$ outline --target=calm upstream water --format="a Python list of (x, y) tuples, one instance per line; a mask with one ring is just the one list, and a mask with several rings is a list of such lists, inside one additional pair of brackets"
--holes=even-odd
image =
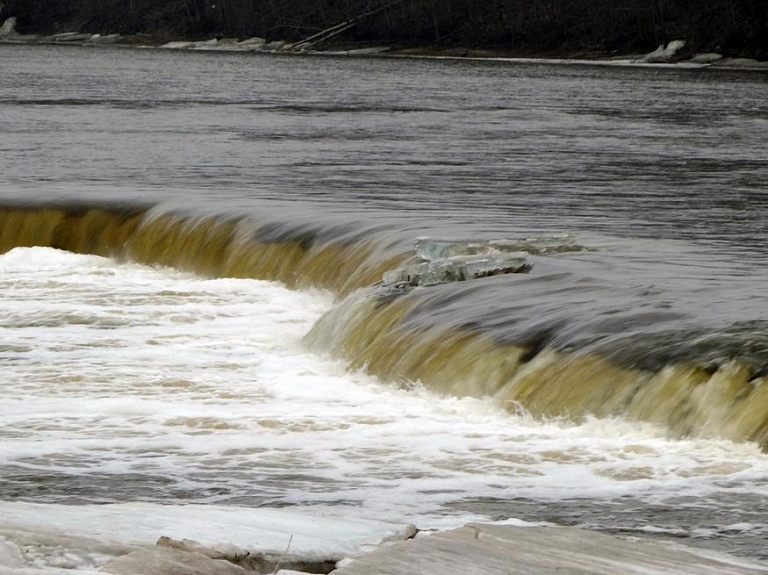
[[(78, 505), (123, 502), (278, 507), (444, 528), (476, 520), (544, 521), (617, 533), (670, 538), (768, 560), (768, 171), (768, 76), (760, 73), (447, 60), (373, 59), (2, 45), (0, 60), (0, 500)], [(528, 273), (494, 274), (512, 256), (529, 263)], [(455, 282), (457, 265), (485, 269), (476, 279)]]

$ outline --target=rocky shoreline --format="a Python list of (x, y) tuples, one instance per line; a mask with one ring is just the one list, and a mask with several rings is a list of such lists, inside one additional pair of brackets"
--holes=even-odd
[(201, 40), (177, 40), (161, 42), (148, 35), (123, 36), (118, 34), (101, 35), (75, 31), (46, 35), (20, 34), (15, 31), (16, 18), (8, 18), (0, 28), (0, 44), (24, 44), (81, 46), (86, 47), (111, 46), (189, 51), (243, 52), (360, 56), (375, 56), (457, 59), (483, 59), (549, 62), (564, 62), (592, 64), (631, 65), (672, 65), (684, 67), (768, 71), (768, 62), (742, 57), (727, 57), (717, 52), (691, 54), (684, 51), (685, 41), (677, 39), (646, 54), (609, 55), (596, 52), (581, 53), (536, 53), (498, 49), (451, 48), (430, 46), (412, 47), (382, 46), (363, 46), (344, 44), (318, 46), (309, 41), (290, 43), (283, 40), (271, 41), (258, 37), (252, 37), (243, 39), (214, 37)]

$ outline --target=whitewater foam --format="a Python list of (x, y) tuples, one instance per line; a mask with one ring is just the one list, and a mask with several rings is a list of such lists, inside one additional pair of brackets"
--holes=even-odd
[(618, 502), (630, 497), (653, 504), (714, 510), (728, 509), (726, 497), (768, 498), (768, 458), (753, 444), (704, 439), (671, 441), (660, 428), (613, 419), (588, 418), (581, 424), (507, 413), (487, 400), (436, 396), (410, 381), (399, 387), (358, 372), (349, 372), (342, 362), (312, 354), (302, 347), (301, 338), (334, 301), (327, 292), (290, 290), (276, 283), (237, 279), (206, 280), (186, 273), (41, 248), (19, 248), (0, 256), (0, 329), (3, 378), (0, 386), (2, 499), (54, 505), (46, 512), (54, 526), (60, 511), (71, 514), (70, 523), (84, 522), (90, 505), (119, 502), (224, 505), (240, 507), (283, 507), (346, 519), (365, 517), (428, 528), (453, 527), (465, 522), (508, 518), (516, 513), (512, 503), (485, 507), (474, 502), (521, 500)]

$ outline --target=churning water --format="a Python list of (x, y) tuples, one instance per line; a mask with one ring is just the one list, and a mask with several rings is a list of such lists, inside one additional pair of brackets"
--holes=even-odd
[[(767, 76), (756, 73), (426, 60), (295, 57), (0, 45), (0, 251), (0, 500), (51, 504), (142, 502), (288, 508), (446, 528), (473, 520), (521, 519), (668, 537), (764, 559), (768, 514), (768, 254), (768, 123)], [(530, 267), (509, 275), (511, 257)]]

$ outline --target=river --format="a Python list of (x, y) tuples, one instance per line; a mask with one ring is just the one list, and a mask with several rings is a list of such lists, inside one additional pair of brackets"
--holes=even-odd
[[(673, 540), (768, 560), (768, 262), (768, 76), (758, 72), (525, 62), (242, 54), (141, 49), (1, 45), (0, 105), (0, 500), (54, 506), (145, 502), (307, 510), (339, 517), (411, 522), (421, 528), (446, 528), (477, 520), (545, 522)], [(499, 273), (524, 260), (526, 273)]]

